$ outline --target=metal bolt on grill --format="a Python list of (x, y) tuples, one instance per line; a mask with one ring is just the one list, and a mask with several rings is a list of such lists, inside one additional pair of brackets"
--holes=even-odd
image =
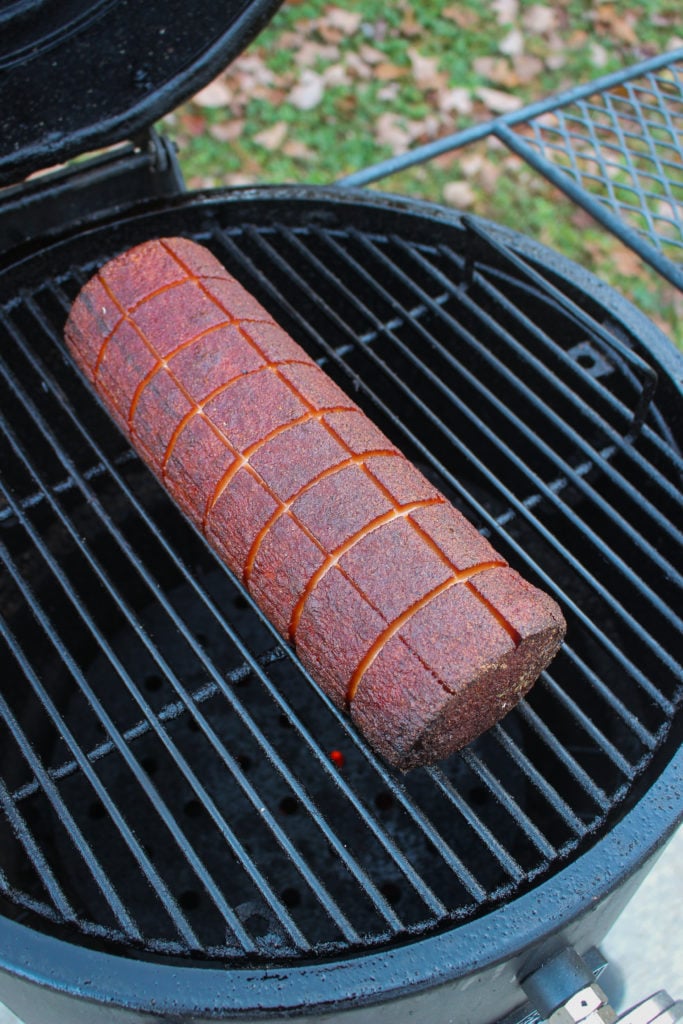
[[(635, 800), (651, 766), (667, 756), (681, 730), (681, 455), (667, 411), (670, 384), (657, 375), (630, 324), (518, 237), (472, 221), (432, 220), (391, 207), (391, 229), (382, 203), (330, 196), (313, 201), (274, 192), (247, 202), (189, 199), (161, 215), (148, 214), (54, 250), (55, 275), (28, 285), (0, 311), (0, 593), (3, 681), (0, 690), (0, 807), (9, 825), (0, 852), (0, 911), (39, 930), (114, 950), (132, 949), (247, 965), (324, 958), (435, 932), (484, 913), (550, 875), (596, 840)], [(487, 735), (437, 768), (397, 776), (379, 761), (305, 674), (241, 586), (229, 576), (118, 434), (65, 355), (61, 333), (71, 300), (94, 267), (115, 251), (161, 232), (183, 232), (208, 245), (385, 431), (526, 576), (556, 596), (570, 623), (565, 648), (525, 702)]]

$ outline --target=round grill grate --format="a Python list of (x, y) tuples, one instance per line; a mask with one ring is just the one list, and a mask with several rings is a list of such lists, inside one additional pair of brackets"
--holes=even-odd
[[(605, 833), (653, 780), (678, 743), (680, 686), (680, 453), (672, 437), (674, 391), (665, 373), (650, 401), (648, 367), (659, 344), (656, 332), (615, 296), (592, 297), (579, 270), (507, 232), (377, 201), (270, 194), (188, 199), (171, 210), (132, 217), (53, 248), (48, 279), (42, 254), (22, 268), (22, 294), (4, 304), (0, 321), (0, 514), (2, 683), (0, 689), (0, 908), (6, 916), (83, 944), (247, 963), (306, 960), (390, 944), (471, 920), (543, 880)], [(397, 776), (379, 762), (304, 674), (278, 637), (132, 453), (66, 358), (60, 335), (70, 302), (96, 264), (145, 238), (180, 232), (205, 243), (523, 574), (558, 597), (569, 623), (568, 644), (525, 702), (478, 742), (436, 768)]]

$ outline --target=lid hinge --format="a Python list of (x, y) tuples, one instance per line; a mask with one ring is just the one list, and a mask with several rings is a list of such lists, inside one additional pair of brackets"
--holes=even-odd
[(141, 200), (176, 196), (186, 189), (172, 142), (149, 128), (133, 140), (90, 158), (53, 171), (0, 191), (0, 253), (32, 246), (37, 242), (45, 242), (102, 215), (113, 214)]

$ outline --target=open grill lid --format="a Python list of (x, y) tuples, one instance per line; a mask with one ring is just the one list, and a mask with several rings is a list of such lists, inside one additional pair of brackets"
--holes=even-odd
[(282, 0), (194, 0), (190, 10), (181, 0), (146, 0), (145, 4), (127, 0), (15, 0), (0, 7), (0, 98), (3, 110), (3, 130), (0, 136), (0, 186), (14, 183), (29, 174), (82, 153), (129, 139), (205, 85), (249, 44), (279, 7)]

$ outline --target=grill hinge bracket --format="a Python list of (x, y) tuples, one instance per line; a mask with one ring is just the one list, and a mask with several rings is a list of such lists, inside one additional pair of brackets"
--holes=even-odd
[(0, 191), (0, 255), (15, 251), (18, 255), (103, 215), (116, 213), (141, 200), (176, 196), (186, 189), (172, 142), (150, 128), (132, 140), (88, 159), (42, 175)]

